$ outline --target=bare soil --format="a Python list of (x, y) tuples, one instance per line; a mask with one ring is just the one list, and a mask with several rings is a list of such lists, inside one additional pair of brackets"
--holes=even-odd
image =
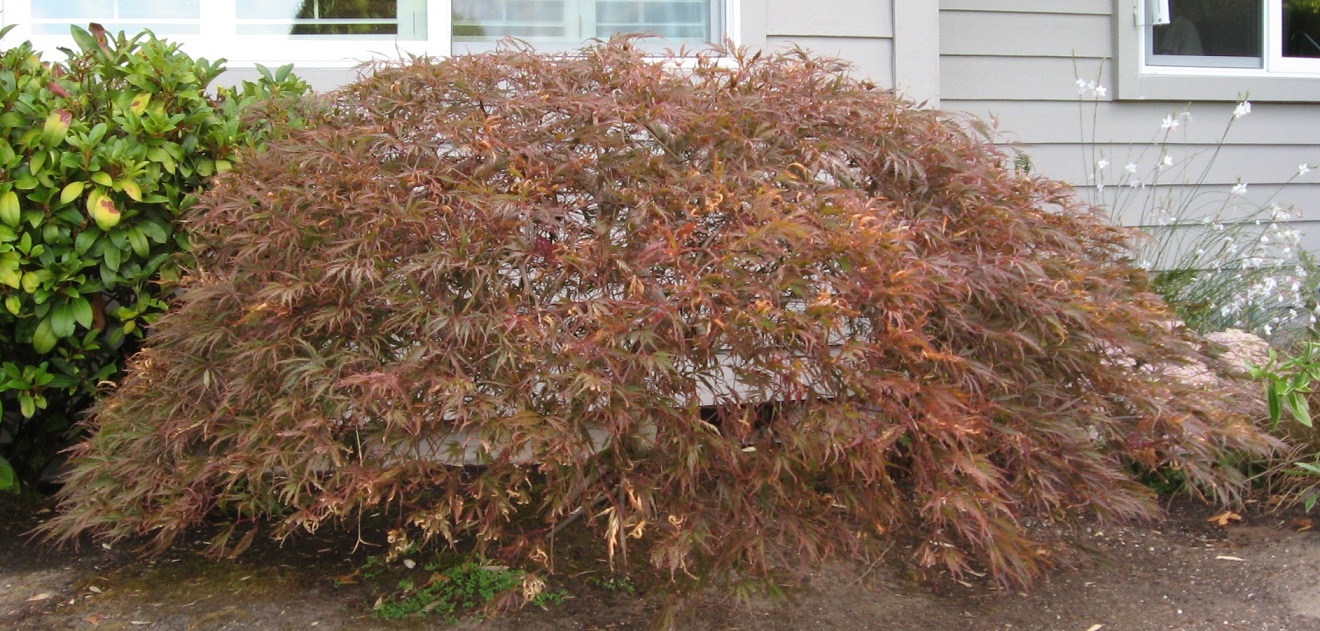
[[(917, 581), (900, 561), (901, 550), (882, 562), (839, 564), (810, 575), (803, 584), (790, 588), (785, 603), (759, 602), (740, 609), (723, 602), (707, 602), (680, 628), (698, 630), (1015, 630), (1320, 630), (1320, 534), (1302, 513), (1255, 512), (1223, 527), (1207, 520), (1217, 511), (1201, 505), (1177, 504), (1166, 521), (1144, 525), (1084, 527), (1070, 534), (1071, 549), (1058, 552), (1059, 569), (1030, 593), (998, 590), (987, 582)], [(260, 629), (414, 629), (443, 628), (530, 631), (570, 629), (645, 629), (653, 622), (660, 598), (642, 587), (610, 581), (605, 573), (579, 569), (549, 577), (550, 588), (566, 595), (564, 602), (450, 625), (434, 617), (385, 621), (373, 616), (372, 604), (411, 571), (424, 581), (422, 565), (409, 569), (398, 563), (377, 577), (361, 570), (375, 552), (352, 533), (304, 538), (278, 546), (259, 537), (251, 550), (234, 560), (214, 561), (201, 555), (205, 532), (153, 559), (141, 559), (131, 551), (84, 544), (78, 549), (51, 550), (21, 536), (51, 512), (44, 498), (0, 498), (0, 629), (149, 629), (172, 630)]]

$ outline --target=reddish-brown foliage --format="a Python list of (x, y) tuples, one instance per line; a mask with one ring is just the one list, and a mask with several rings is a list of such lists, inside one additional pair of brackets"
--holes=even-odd
[[(95, 434), (77, 450), (51, 537), (151, 535), (162, 546), (209, 513), (274, 516), (286, 533), (389, 508), (401, 516), (399, 537), (472, 541), (488, 553), (543, 560), (547, 533), (580, 510), (602, 539), (601, 555), (623, 554), (630, 539), (641, 539), (654, 567), (676, 575), (735, 569), (741, 576), (858, 552), (898, 534), (914, 535), (917, 562), (958, 572), (980, 565), (1005, 584), (1027, 582), (1049, 563), (1021, 522), (1027, 516), (1146, 516), (1157, 510), (1127, 472), (1132, 462), (1176, 469), (1204, 489), (1231, 496), (1236, 481), (1214, 464), (1225, 450), (1262, 450), (1268, 442), (1218, 401), (1160, 381), (1144, 369), (1196, 352), (1160, 325), (1170, 315), (1124, 258), (1126, 233), (1109, 226), (1061, 184), (1017, 174), (991, 146), (950, 119), (841, 76), (838, 64), (793, 53), (676, 70), (616, 41), (564, 59), (512, 51), (384, 68), (337, 94), (337, 114), (246, 161), (206, 196), (190, 218), (199, 264), (176, 310), (160, 321), (121, 389), (94, 410)], [(420, 452), (445, 438), (469, 438), (478, 467), (452, 467)]]

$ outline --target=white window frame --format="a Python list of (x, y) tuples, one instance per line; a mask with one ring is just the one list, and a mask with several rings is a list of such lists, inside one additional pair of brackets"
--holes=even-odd
[[(202, 0), (199, 35), (162, 35), (167, 39), (181, 44), (189, 55), (211, 59), (224, 58), (229, 68), (250, 68), (257, 64), (275, 66), (292, 63), (301, 68), (351, 68), (374, 59), (397, 59), (411, 55), (444, 57), (469, 50), (469, 45), (455, 46), (452, 36), (451, 10), (449, 0), (427, 0), (426, 23), (427, 39), (410, 41), (391, 36), (358, 36), (329, 38), (319, 42), (314, 36), (234, 35), (235, 0)], [(49, 57), (60, 47), (74, 47), (69, 35), (39, 35), (32, 32), (32, 4), (42, 0), (0, 0), (0, 23), (16, 27), (5, 39), (5, 43), (29, 40)], [(763, 12), (765, 0), (711, 0), (722, 3), (723, 21), (714, 28), (721, 28), (724, 36), (736, 45), (764, 46), (764, 20), (746, 19), (748, 15), (755, 16), (757, 7)], [(565, 45), (558, 47), (567, 50), (578, 46)]]
[(1253, 68), (1201, 65), (1213, 62), (1212, 58), (1197, 57), (1187, 65), (1156, 65), (1147, 63), (1152, 11), (1158, 0), (1115, 0), (1116, 96), (1121, 99), (1233, 101), (1248, 93), (1253, 100), (1270, 101), (1314, 102), (1320, 100), (1320, 58), (1285, 58), (1282, 54), (1282, 0), (1263, 0), (1264, 11), (1261, 66)]

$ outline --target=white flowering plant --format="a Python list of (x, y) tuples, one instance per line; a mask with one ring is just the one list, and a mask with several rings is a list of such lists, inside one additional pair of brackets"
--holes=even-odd
[(1107, 98), (1105, 88), (1097, 82), (1078, 78), (1079, 124), (1083, 140), (1083, 156), (1088, 182), (1081, 188), (1091, 203), (1108, 211), (1115, 221), (1139, 226), (1148, 237), (1133, 246), (1138, 265), (1152, 272), (1155, 286), (1191, 329), (1205, 332), (1236, 328), (1271, 337), (1283, 331), (1310, 329), (1317, 321), (1316, 289), (1320, 274), (1302, 245), (1302, 233), (1291, 224), (1298, 216), (1294, 208), (1275, 202), (1282, 189), (1317, 168), (1314, 164), (1301, 164), (1285, 183), (1266, 190), (1239, 179), (1234, 185), (1216, 185), (1207, 179), (1236, 121), (1251, 114), (1252, 106), (1246, 95), (1241, 95), (1216, 142), (1205, 150), (1188, 141), (1187, 130), (1195, 122), (1190, 109), (1166, 114), (1149, 143), (1129, 147), (1123, 159), (1109, 153), (1096, 139), (1099, 103)]

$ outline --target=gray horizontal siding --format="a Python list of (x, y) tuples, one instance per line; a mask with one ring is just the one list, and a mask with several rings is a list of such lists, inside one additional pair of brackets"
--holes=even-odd
[[(1231, 120), (1226, 140), (1228, 144), (1253, 143), (1272, 145), (1320, 145), (1320, 113), (1315, 105), (1292, 103), (1254, 103), (1253, 114), (1236, 120), (1232, 119), (1233, 104), (1172, 102), (1106, 102), (1080, 101), (1075, 93), (1070, 101), (1039, 101), (1023, 104), (1015, 101), (969, 100), (946, 102), (946, 107), (987, 119), (994, 115), (1006, 137), (1017, 142), (1030, 143), (1076, 142), (1081, 140), (1127, 144), (1148, 143), (1163, 136), (1161, 125), (1164, 116), (1190, 111), (1193, 118), (1190, 124), (1180, 126), (1169, 136), (1172, 141), (1202, 144), (1217, 142)], [(1320, 162), (1319, 149), (1312, 162)]]
[[(965, 11), (943, 11), (941, 17), (940, 31), (942, 56), (1016, 56), (1049, 57), (1058, 56), (1059, 52), (1084, 58), (1106, 57), (1112, 47), (1108, 15), (1071, 15), (1056, 13), (992, 13)], [(1005, 37), (1004, 33), (1027, 31), (1031, 36), (1021, 37)]]
[[(1166, 183), (1198, 181), (1205, 172), (1204, 182), (1211, 184), (1232, 184), (1241, 181), (1253, 185), (1280, 185), (1288, 183), (1297, 174), (1299, 163), (1317, 163), (1317, 149), (1311, 146), (1285, 145), (1225, 145), (1215, 156), (1215, 145), (1184, 145), (1167, 147), (1174, 166), (1164, 169), (1160, 180)], [(1090, 155), (1094, 154), (1108, 161), (1109, 165), (1105, 170), (1105, 180), (1112, 183), (1118, 181), (1128, 163), (1136, 164), (1138, 177), (1149, 180), (1160, 159), (1159, 148), (1148, 145), (1087, 145), (1058, 143), (1050, 144), (1023, 145), (1020, 150), (1029, 155), (1035, 168), (1054, 178), (1076, 183), (1087, 182), (1094, 169)], [(1320, 171), (1313, 171), (1300, 178), (1300, 182), (1320, 182)]]
[[(1138, 174), (1145, 178), (1159, 157), (1162, 118), (1190, 108), (1193, 120), (1168, 136), (1176, 167), (1161, 177), (1166, 186), (1123, 191), (1133, 196), (1118, 213), (1126, 224), (1141, 223), (1142, 195), (1189, 194), (1185, 183), (1201, 179), (1201, 172), (1231, 119), (1234, 104), (1174, 101), (1116, 101), (1114, 69), (1114, 0), (940, 0), (940, 51), (941, 107), (996, 121), (1002, 137), (1030, 156), (1035, 172), (1075, 184), (1086, 197), (1093, 193), (1094, 152), (1102, 152), (1109, 161), (1107, 181), (1119, 181), (1127, 161), (1138, 162)], [(1228, 189), (1238, 180), (1248, 184), (1247, 197), (1231, 199), (1247, 208), (1271, 201), (1295, 208), (1302, 216), (1292, 224), (1307, 232), (1305, 244), (1320, 252), (1320, 171), (1292, 180), (1300, 164), (1320, 162), (1320, 103), (1255, 103), (1252, 114), (1234, 121), (1212, 166), (1206, 173), (1198, 204), (1202, 213), (1213, 213), (1227, 197)], [(1097, 80), (1109, 93), (1099, 100), (1078, 97), (1077, 78)]]
[(798, 0), (768, 0), (766, 4), (766, 27), (768, 36), (813, 36), (869, 38), (892, 38), (894, 33), (893, 16), (890, 2), (869, 0), (816, 0), (812, 2), (802, 2)]
[[(940, 55), (941, 94), (944, 101), (1023, 101), (1027, 102), (1056, 101), (1076, 102), (1078, 95), (1075, 80), (1079, 77), (1092, 80), (1099, 79), (1103, 85), (1112, 85), (1112, 65), (1096, 59), (1071, 58), (1065, 50), (1064, 55), (1056, 57), (988, 56), (960, 56)], [(949, 38), (941, 33), (941, 43)]]
[(766, 48), (772, 50), (799, 47), (818, 55), (838, 57), (854, 64), (855, 74), (885, 86), (895, 86), (894, 66), (894, 13), (890, 0), (818, 0), (810, 3), (797, 0), (767, 0), (765, 5), (766, 17)]
[(821, 56), (837, 57), (853, 64), (855, 75), (869, 79), (882, 86), (893, 86), (895, 82), (894, 74), (893, 39), (829, 37), (787, 37), (773, 36), (767, 38), (766, 47), (772, 50), (781, 50), (797, 46)]

